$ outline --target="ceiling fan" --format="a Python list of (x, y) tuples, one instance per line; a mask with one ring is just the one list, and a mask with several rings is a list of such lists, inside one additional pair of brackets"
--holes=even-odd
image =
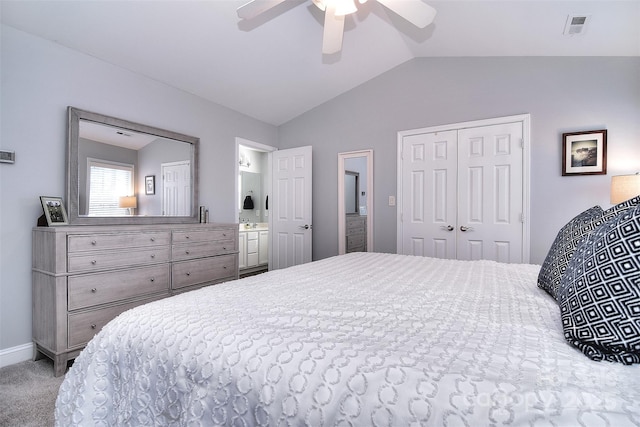
[[(368, 0), (312, 0), (313, 3), (325, 13), (323, 39), (323, 54), (332, 54), (341, 51), (343, 37), (345, 16), (357, 11), (355, 1), (361, 4)], [(381, 4), (419, 28), (424, 28), (432, 22), (436, 14), (436, 10), (420, 0), (376, 0)], [(249, 20), (287, 0), (252, 0), (237, 9), (239, 19)]]

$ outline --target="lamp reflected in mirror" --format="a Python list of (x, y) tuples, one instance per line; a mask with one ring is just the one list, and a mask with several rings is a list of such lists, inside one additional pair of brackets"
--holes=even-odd
[(119, 201), (118, 205), (120, 209), (121, 208), (127, 209), (127, 215), (134, 215), (133, 210), (137, 208), (137, 197), (135, 196), (121, 196), (123, 197), (119, 197)]

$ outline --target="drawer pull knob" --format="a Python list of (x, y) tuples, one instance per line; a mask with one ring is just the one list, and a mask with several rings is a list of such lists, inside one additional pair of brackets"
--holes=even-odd
[(154, 259), (155, 258), (155, 254), (151, 254), (151, 258)]
[(226, 247), (222, 247), (224, 248), (222, 249), (226, 251), (228, 249)]
[(96, 288), (92, 288), (91, 291), (92, 293), (96, 293), (97, 291), (97, 289)]
[(151, 240), (153, 243), (155, 241), (155, 237), (151, 237), (150, 241)]
[(92, 243), (91, 244), (95, 246), (97, 243), (98, 242), (94, 240), (90, 242)]
[(187, 255), (191, 254), (190, 253), (190, 251), (186, 250), (185, 253)]
[(97, 263), (97, 261), (96, 260), (92, 260), (91, 263), (92, 265), (96, 265)]
[(187, 276), (191, 276), (189, 275), (192, 273), (188, 272), (186, 274)]
[(191, 237), (188, 235), (186, 235), (185, 238), (188, 239)]
[(153, 282), (155, 281), (155, 278), (151, 277), (153, 278), (150, 278), (150, 281)]
[(95, 329), (98, 327), (96, 326), (98, 325), (94, 324), (89, 325), (91, 326), (91, 329)]

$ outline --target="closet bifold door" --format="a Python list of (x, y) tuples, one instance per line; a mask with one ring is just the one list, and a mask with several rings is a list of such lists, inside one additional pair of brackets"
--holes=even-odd
[(467, 260), (483, 259), (512, 263), (528, 262), (528, 226), (525, 222), (528, 206), (528, 153), (525, 149), (525, 138), (528, 142), (528, 115), (523, 115), (399, 132), (398, 147), (398, 253), (441, 258)]
[(402, 209), (403, 215), (402, 254), (452, 259), (456, 258), (456, 217), (457, 131), (448, 131), (411, 135), (403, 139), (402, 198), (403, 204)]
[(522, 187), (522, 123), (508, 123), (497, 125), (458, 130), (458, 184), (456, 244), (457, 258), (465, 260), (490, 259), (495, 261), (521, 263), (523, 238), (521, 216), (523, 210)]

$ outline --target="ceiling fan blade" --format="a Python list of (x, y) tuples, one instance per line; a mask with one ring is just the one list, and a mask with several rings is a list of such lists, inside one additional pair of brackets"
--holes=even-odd
[(322, 50), (323, 54), (333, 54), (338, 52), (342, 49), (345, 15), (337, 16), (335, 14), (336, 6), (336, 2), (331, 2), (326, 6), (325, 14), (323, 38), (323, 48)]
[(437, 12), (434, 8), (420, 0), (378, 0), (379, 3), (418, 27), (423, 28), (432, 23)]
[(251, 19), (264, 12), (276, 6), (286, 0), (253, 0), (238, 8), (237, 11), (238, 17), (242, 19)]

